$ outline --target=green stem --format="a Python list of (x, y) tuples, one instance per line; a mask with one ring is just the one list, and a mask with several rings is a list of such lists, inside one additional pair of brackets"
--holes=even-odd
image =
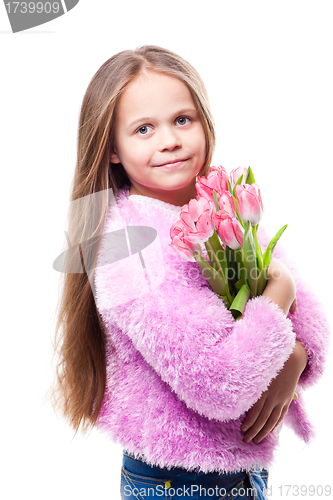
[(257, 259), (259, 270), (260, 271), (264, 270), (263, 269), (263, 257), (261, 248), (257, 235), (257, 228), (256, 226), (252, 226), (252, 232), (255, 245), (256, 249)]
[(237, 264), (238, 266), (240, 278), (241, 279), (242, 285), (247, 284), (247, 282), (246, 275), (247, 277), (246, 269), (244, 265), (243, 254), (243, 248), (237, 250), (236, 253)]
[(229, 289), (232, 295), (235, 296), (238, 292), (238, 291), (235, 286), (239, 279), (240, 279), (240, 275), (237, 254), (238, 250), (234, 250), (226, 245), (225, 253), (226, 252), (227, 261), (228, 265), (228, 275)]
[(228, 281), (228, 265), (226, 256), (225, 252), (222, 248), (220, 241), (215, 229), (213, 235), (205, 242), (205, 246), (207, 251), (208, 256), (212, 264), (220, 273), (225, 283), (226, 287), (226, 295), (229, 302), (232, 303), (233, 299), (230, 293)]

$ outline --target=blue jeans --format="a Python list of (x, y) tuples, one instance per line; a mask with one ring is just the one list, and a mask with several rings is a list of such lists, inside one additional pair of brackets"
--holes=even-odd
[(256, 469), (246, 472), (219, 474), (217, 472), (203, 473), (190, 472), (182, 468), (174, 467), (170, 470), (156, 466), (151, 466), (142, 461), (124, 452), (123, 457), (123, 464), (121, 474), (121, 500), (138, 500), (185, 500), (189, 499), (196, 500), (268, 500), (266, 495), (268, 476), (268, 471)]

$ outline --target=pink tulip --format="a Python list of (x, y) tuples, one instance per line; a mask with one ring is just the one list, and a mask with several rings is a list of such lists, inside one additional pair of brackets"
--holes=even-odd
[(235, 205), (233, 197), (229, 191), (224, 191), (218, 200), (220, 210), (222, 210), (226, 212), (232, 217), (236, 217), (236, 212)]
[(231, 249), (236, 250), (243, 246), (244, 236), (244, 230), (241, 225), (237, 218), (232, 217), (226, 212), (222, 210), (214, 214), (214, 220), (216, 227), (217, 232), (224, 244), (231, 248)]
[(184, 224), (179, 220), (173, 224), (170, 229), (170, 234), (172, 242), (170, 246), (175, 250), (184, 258), (189, 261), (195, 261), (192, 251), (195, 251), (201, 254), (201, 250), (200, 245), (196, 245), (191, 243), (186, 239), (186, 235), (184, 231)]
[(236, 167), (238, 168), (232, 170), (230, 173), (230, 180), (231, 186), (233, 189), (240, 176), (243, 175), (241, 183), (241, 185), (245, 185), (246, 181), (247, 173), (248, 169), (244, 167)]
[(263, 211), (263, 205), (260, 192), (259, 186), (255, 183), (252, 184), (238, 185), (235, 191), (237, 202), (238, 211), (241, 218), (245, 223), (249, 220), (252, 226), (257, 225), (260, 221), (262, 217)]
[(219, 172), (223, 171), (226, 175), (227, 174), (226, 169), (221, 165), (217, 165), (219, 166), (210, 166), (208, 174), (209, 174), (216, 171)]
[(210, 171), (207, 177), (199, 177), (196, 183), (196, 190), (199, 197), (203, 197), (210, 201), (214, 202), (213, 191), (214, 189), (218, 197), (222, 195), (223, 191), (228, 190), (228, 185), (227, 181), (228, 177), (226, 170), (221, 166), (217, 167), (211, 167)]
[(211, 237), (214, 232), (213, 212), (214, 212), (213, 204), (202, 196), (197, 200), (192, 198), (189, 203), (181, 208), (180, 218), (184, 225), (184, 230), (186, 241), (194, 244), (198, 244), (206, 241)]

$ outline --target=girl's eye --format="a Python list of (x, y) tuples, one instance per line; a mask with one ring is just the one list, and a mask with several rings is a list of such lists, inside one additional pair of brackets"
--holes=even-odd
[(141, 135), (145, 135), (150, 131), (151, 127), (147, 125), (143, 126), (142, 126), (136, 131)]
[(190, 119), (191, 118), (185, 117), (178, 117), (176, 121), (179, 125), (183, 126), (189, 123)]

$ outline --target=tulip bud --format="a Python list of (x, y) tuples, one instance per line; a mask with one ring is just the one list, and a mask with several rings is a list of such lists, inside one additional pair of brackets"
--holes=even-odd
[(214, 202), (213, 189), (216, 192), (218, 197), (225, 191), (228, 190), (228, 176), (226, 170), (221, 166), (219, 167), (212, 167), (207, 177), (199, 177), (196, 183), (196, 189), (198, 196), (203, 197), (210, 201)]
[(263, 205), (260, 192), (259, 186), (255, 183), (251, 184), (237, 185), (235, 191), (237, 202), (238, 211), (241, 218), (245, 223), (249, 220), (252, 226), (256, 226), (260, 221), (262, 217), (263, 211)]
[(234, 250), (241, 248), (243, 244), (244, 235), (244, 231), (239, 221), (235, 218), (230, 216), (227, 212), (221, 210), (214, 215), (214, 220), (217, 232), (224, 244)]
[(201, 255), (201, 249), (199, 244), (193, 244), (187, 239), (185, 226), (183, 225), (182, 221), (178, 220), (171, 226), (170, 230), (170, 234), (172, 242), (171, 242), (170, 246), (185, 259), (193, 262), (196, 260), (192, 252), (195, 251)]
[(202, 196), (197, 200), (191, 198), (190, 202), (182, 207), (180, 215), (181, 220), (184, 226), (184, 230), (186, 234), (186, 239), (194, 244), (198, 244), (207, 241), (212, 235), (214, 231), (213, 212), (213, 204)]
[(248, 169), (244, 167), (236, 167), (238, 168), (232, 170), (230, 173), (230, 179), (231, 187), (234, 188), (234, 187), (241, 175), (243, 175), (241, 183), (241, 185), (245, 185), (246, 181), (247, 173)]
[(236, 217), (236, 210), (234, 200), (232, 194), (228, 191), (224, 191), (218, 200), (219, 208), (224, 211), (228, 213), (231, 217)]

